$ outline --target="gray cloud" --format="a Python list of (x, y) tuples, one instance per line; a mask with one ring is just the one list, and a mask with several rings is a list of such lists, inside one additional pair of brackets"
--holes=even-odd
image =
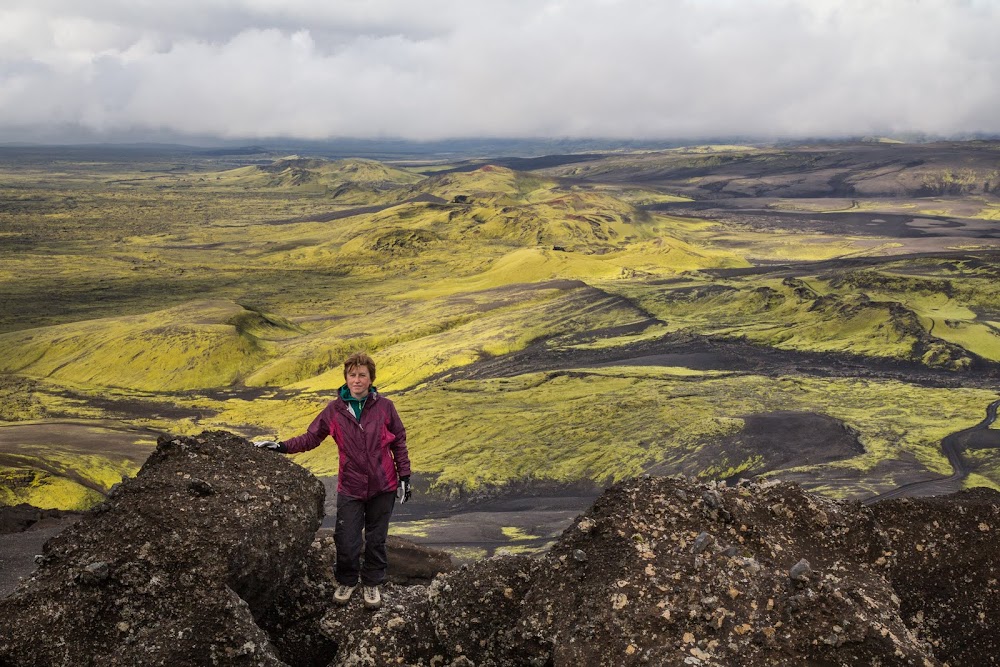
[(142, 0), (6, 0), (0, 11), (0, 138), (10, 141), (48, 127), (77, 128), (109, 137), (145, 131), (250, 139), (260, 137), (395, 137), (429, 139), (462, 136), (672, 138), (730, 135), (799, 136), (916, 132), (948, 135), (975, 132), (1000, 132), (1000, 55), (1000, 3), (992, 1), (914, 0), (504, 0), (176, 0), (169, 2)]

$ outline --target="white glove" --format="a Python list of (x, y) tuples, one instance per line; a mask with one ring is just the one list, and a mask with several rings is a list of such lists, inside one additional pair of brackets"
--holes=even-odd
[(400, 478), (396, 493), (397, 499), (402, 504), (404, 504), (411, 499), (412, 489), (409, 476), (405, 476)]
[(270, 440), (263, 440), (259, 441), (253, 441), (252, 444), (258, 448), (274, 451), (281, 453), (285, 453), (286, 449), (283, 443)]

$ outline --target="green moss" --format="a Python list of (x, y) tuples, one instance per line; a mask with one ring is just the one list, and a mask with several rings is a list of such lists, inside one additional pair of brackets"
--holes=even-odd
[(732, 465), (727, 459), (723, 458), (718, 462), (703, 469), (697, 476), (709, 479), (727, 479), (731, 478), (760, 465), (764, 460), (762, 456), (758, 455), (754, 455), (747, 458), (742, 461)]
[(0, 335), (0, 371), (91, 385), (106, 385), (146, 390), (193, 389), (229, 385), (249, 371), (267, 355), (265, 343), (249, 333), (240, 319), (244, 314), (237, 305), (217, 302), (196, 302), (183, 307), (144, 315), (84, 322)]
[(900, 280), (897, 286), (889, 285), (884, 278), (850, 276), (835, 281), (816, 279), (773, 280), (743, 279), (705, 281), (694, 278), (653, 287), (646, 285), (607, 285), (605, 289), (625, 295), (666, 323), (671, 330), (686, 330), (702, 334), (744, 338), (776, 348), (817, 352), (844, 352), (861, 356), (899, 358), (949, 368), (965, 368), (972, 362), (969, 352), (992, 359), (996, 353), (991, 324), (947, 318), (948, 327), (930, 327), (936, 320), (926, 314), (976, 319), (974, 309), (980, 304), (947, 296), (953, 292), (950, 282), (922, 280), (909, 292), (905, 287), (912, 282)]
[(964, 488), (972, 488), (981, 487), (990, 488), (996, 491), (1000, 492), (1000, 484), (992, 478), (977, 474), (971, 474), (965, 479)]
[(532, 535), (526, 532), (521, 528), (513, 526), (502, 526), (501, 530), (505, 538), (511, 541), (520, 541), (537, 539), (538, 536)]
[(390, 524), (389, 530), (389, 534), (409, 538), (426, 538), (430, 535), (430, 530), (437, 523), (432, 520), (423, 520), (421, 521), (409, 521), (401, 522), (395, 521)]
[[(630, 375), (613, 368), (548, 374), (531, 374), (505, 380), (451, 382), (398, 396), (397, 405), (408, 414), (412, 461), (419, 469), (439, 475), (437, 485), (470, 488), (527, 478), (569, 481), (584, 479), (611, 481), (639, 473), (666, 459), (683, 468), (685, 460), (697, 461), (698, 449), (741, 427), (739, 415), (780, 410), (819, 411), (844, 421), (859, 432), (867, 452), (843, 464), (867, 471), (882, 461), (909, 452), (930, 468), (944, 472), (951, 470), (940, 451), (940, 440), (950, 432), (979, 422), (987, 391), (928, 389), (897, 383), (804, 380), (784, 381), (752, 376), (686, 381), (651, 367)], [(750, 462), (720, 466), (717, 474), (735, 473)], [(464, 409), (454, 410), (456, 400)]]
[(44, 509), (56, 509), (78, 511), (87, 510), (104, 498), (101, 494), (67, 478), (49, 474), (42, 471), (0, 467), (0, 505), (13, 505), (25, 503)]
[(486, 558), (489, 554), (485, 548), (469, 547), (449, 547), (445, 546), (443, 550), (447, 552), (452, 558), (459, 562), (472, 562)]
[(534, 546), (514, 544), (509, 544), (496, 549), (496, 555), (528, 555), (530, 556), (543, 554), (551, 548), (555, 541), (552, 541), (544, 544)]
[(0, 374), (0, 422), (13, 422), (38, 419), (45, 415), (45, 410), (37, 395), (38, 387), (37, 383), (27, 378), (9, 374)]
[[(473, 363), (536, 347), (552, 355), (657, 343), (676, 333), (736, 338), (784, 349), (921, 360), (930, 365), (960, 367), (968, 352), (997, 360), (995, 305), (1000, 298), (995, 265), (970, 259), (888, 258), (875, 271), (832, 271), (789, 281), (714, 271), (763, 260), (804, 261), (877, 253), (895, 243), (890, 239), (776, 233), (735, 223), (656, 215), (638, 207), (678, 198), (655, 189), (616, 184), (635, 170), (693, 168), (780, 157), (779, 152), (735, 146), (620, 155), (551, 172), (614, 175), (603, 184), (569, 185), (546, 176), (495, 168), (428, 176), (367, 161), (280, 160), (267, 168), (206, 165), (185, 172), (120, 165), (2, 166), (0, 247), (0, 420), (99, 418), (186, 435), (211, 427), (283, 438), (303, 432), (342, 381), (341, 360), (351, 351), (367, 348), (380, 362), (378, 385), (395, 399), (408, 426), (415, 470), (435, 474), (441, 491), (529, 480), (609, 482), (659, 466), (707, 476), (731, 476), (756, 464), (752, 455), (712, 455), (714, 443), (740, 429), (743, 415), (780, 409), (823, 412), (858, 430), (866, 453), (828, 466), (870, 473), (882, 462), (904, 458), (947, 475), (939, 439), (979, 420), (991, 394), (977, 390), (920, 388), (901, 383), (841, 379), (781, 378), (647, 366), (525, 373), (502, 379), (460, 380)], [(102, 489), (131, 470), (119, 461), (79, 457), (65, 438), (30, 456), (56, 471), (47, 496), (78, 503), (64, 473), (81, 469), (83, 482)], [(954, 197), (935, 201), (785, 200), (778, 207), (815, 211), (855, 209), (912, 213), (928, 205), (948, 211), (991, 209), (992, 202)], [(294, 460), (323, 475), (336, 473), (336, 447), (329, 443)], [(1000, 467), (983, 458), (982, 477), (1000, 481)], [(956, 171), (939, 181), (964, 187), (967, 177)]]

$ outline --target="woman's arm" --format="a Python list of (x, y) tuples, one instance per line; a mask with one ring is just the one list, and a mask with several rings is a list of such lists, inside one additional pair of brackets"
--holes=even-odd
[(394, 460), (396, 469), (397, 477), (409, 476), (411, 474), (406, 439), (406, 431), (394, 405), (390, 401), (390, 411), (388, 429), (394, 438), (389, 444)]
[(312, 422), (305, 433), (282, 442), (287, 453), (298, 453), (313, 449), (319, 445), (325, 437), (331, 434), (331, 425), (333, 417), (332, 408), (332, 401)]

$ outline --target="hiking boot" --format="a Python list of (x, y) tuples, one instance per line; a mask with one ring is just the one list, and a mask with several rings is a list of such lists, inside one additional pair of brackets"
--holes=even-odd
[(343, 584), (338, 584), (334, 593), (334, 601), (340, 605), (346, 605), (349, 601), (352, 595), (357, 588), (357, 584), (350, 586)]
[(382, 601), (379, 586), (363, 586), (363, 592), (364, 602), (365, 606), (371, 609), (376, 609), (381, 607)]

